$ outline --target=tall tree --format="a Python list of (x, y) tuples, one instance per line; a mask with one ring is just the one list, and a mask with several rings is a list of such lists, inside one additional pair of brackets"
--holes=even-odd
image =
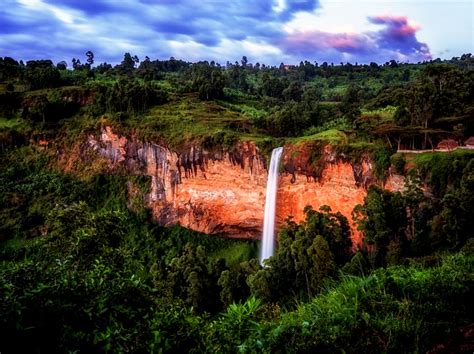
[(94, 56), (93, 52), (89, 50), (89, 51), (86, 52), (87, 61), (86, 59), (87, 64), (86, 64), (89, 69), (90, 69), (94, 62)]

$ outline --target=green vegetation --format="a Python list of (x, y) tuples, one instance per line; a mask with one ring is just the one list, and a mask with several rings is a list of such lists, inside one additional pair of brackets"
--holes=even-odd
[[(447, 137), (461, 144), (473, 134), (474, 78), (471, 54), (450, 61), (413, 64), (327, 65), (304, 62), (296, 66), (270, 67), (245, 61), (223, 67), (213, 62), (188, 63), (180, 60), (142, 60), (126, 52), (123, 61), (114, 67), (106, 63), (93, 66), (93, 53), (88, 51), (85, 65), (75, 58), (72, 70), (48, 60), (18, 62), (11, 58), (0, 58), (0, 315), (0, 352), (363, 352), (425, 352), (442, 345), (452, 352), (459, 352), (472, 329), (473, 266), (474, 154), (471, 150), (406, 154), (396, 153), (397, 149), (429, 149)], [(272, 148), (286, 144), (308, 146), (312, 177), (317, 178), (327, 162), (324, 148), (330, 145), (336, 159), (352, 163), (356, 182), (368, 191), (363, 203), (353, 210), (354, 221), (365, 238), (357, 251), (352, 248), (348, 219), (326, 206), (305, 209), (306, 219), (298, 224), (289, 219), (280, 233), (277, 251), (264, 268), (258, 264), (256, 242), (205, 235), (176, 226), (166, 228), (156, 224), (145, 204), (150, 184), (150, 176), (130, 176), (124, 169), (108, 170), (98, 158), (77, 152), (90, 134), (96, 134), (105, 123), (124, 135), (165, 145), (179, 152), (194, 144), (215, 151), (231, 151), (239, 141), (254, 140), (262, 154), (268, 157)], [(378, 185), (393, 172), (406, 176), (403, 193), (384, 190)], [(79, 165), (64, 169), (68, 154), (81, 155)], [(362, 179), (364, 164), (371, 164), (374, 179)], [(294, 150), (290, 158), (299, 159), (302, 153)], [(456, 346), (458, 336), (464, 340)]]
[(330, 129), (312, 135), (304, 136), (290, 139), (289, 142), (294, 143), (304, 142), (321, 141), (333, 145), (337, 145), (337, 144), (346, 142), (348, 140), (346, 135), (344, 132), (334, 129)]
[[(90, 61), (83, 65), (76, 59), (72, 70), (65, 70), (62, 64), (55, 67), (50, 60), (29, 61), (23, 65), (10, 58), (2, 58), (0, 64), (0, 78), (4, 91), (0, 93), (0, 100), (4, 118), (14, 118), (20, 108), (24, 119), (44, 124), (34, 126), (41, 131), (55, 124), (63, 125), (66, 131), (71, 121), (63, 119), (73, 115), (77, 122), (82, 114), (98, 118), (104, 113), (130, 131), (138, 130), (141, 136), (153, 139), (162, 139), (177, 148), (194, 141), (202, 141), (215, 135), (231, 132), (239, 139), (264, 139), (268, 137), (296, 137), (305, 141), (324, 139), (331, 143), (348, 144), (368, 142), (396, 146), (400, 148), (429, 148), (448, 135), (459, 142), (472, 135), (473, 75), (468, 65), (472, 58), (466, 55), (445, 63), (399, 64), (392, 62), (381, 65), (318, 65), (307, 62), (287, 68), (259, 65), (230, 63), (224, 68), (213, 62), (189, 63), (173, 59), (165, 61), (147, 59), (139, 63), (139, 59), (126, 52), (123, 62), (114, 68), (105, 62), (93, 68)], [(350, 137), (341, 140), (332, 134), (335, 128)]]

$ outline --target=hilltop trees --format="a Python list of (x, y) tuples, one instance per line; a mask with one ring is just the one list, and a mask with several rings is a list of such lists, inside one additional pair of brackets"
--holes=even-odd
[(225, 79), (221, 68), (214, 65), (211, 65), (207, 62), (200, 62), (192, 65), (190, 72), (191, 83), (193, 90), (198, 92), (200, 98), (204, 100), (218, 99), (224, 97), (224, 93)]
[(119, 81), (119, 82), (110, 87), (102, 88), (102, 95), (97, 99), (97, 104), (103, 111), (112, 113), (123, 112), (130, 114), (138, 113), (144, 111), (153, 105), (166, 102), (167, 98), (166, 93), (150, 84), (149, 83), (141, 84), (135, 81)]
[(58, 69), (54, 66), (52, 60), (35, 60), (33, 61), (28, 61), (26, 65), (26, 69), (23, 77), (25, 81), (33, 90), (38, 89), (45, 88), (58, 87), (61, 83), (61, 76)]
[(137, 56), (133, 56), (129, 53), (128, 52), (124, 54), (124, 57), (121, 63), (114, 68), (119, 75), (130, 76), (132, 75), (136, 65), (140, 62)]

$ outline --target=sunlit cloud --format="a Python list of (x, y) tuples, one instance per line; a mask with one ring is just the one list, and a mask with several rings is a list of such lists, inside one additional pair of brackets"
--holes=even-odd
[[(85, 58), (85, 52), (90, 49), (95, 53), (96, 61), (120, 62), (124, 52), (132, 52), (142, 58), (146, 55), (163, 59), (173, 56), (187, 60), (213, 60), (222, 62), (239, 60), (245, 54), (251, 61), (277, 65), (281, 62), (297, 63), (301, 60), (320, 61), (333, 61), (384, 62), (391, 59), (406, 61), (417, 61), (432, 58), (430, 46), (417, 37), (434, 29), (417, 23), (417, 17), (385, 15), (379, 2), (373, 2), (370, 13), (360, 9), (355, 11), (352, 3), (333, 2), (328, 0), (267, 0), (252, 2), (245, 0), (226, 1), (222, 0), (97, 0), (93, 1), (75, 0), (4, 0), (0, 9), (0, 56), (10, 56), (22, 59), (52, 58), (55, 62), (76, 57)], [(442, 53), (448, 53), (449, 45), (444, 45)]]
[(427, 45), (418, 41), (415, 33), (420, 29), (419, 25), (412, 23), (404, 16), (395, 16), (382, 15), (368, 18), (371, 23), (384, 26), (385, 27), (377, 31), (371, 31), (360, 33), (335, 33), (319, 31), (292, 32), (279, 43), (284, 51), (303, 56), (312, 57), (316, 55), (325, 60), (354, 59), (360, 62), (388, 60), (387, 58), (399, 60), (416, 62), (431, 59), (431, 54)]

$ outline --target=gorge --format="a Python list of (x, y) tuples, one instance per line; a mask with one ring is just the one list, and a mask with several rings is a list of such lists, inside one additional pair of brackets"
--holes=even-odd
[[(200, 146), (192, 146), (179, 152), (151, 142), (144, 142), (132, 136), (121, 135), (108, 125), (104, 125), (99, 134), (90, 134), (86, 142), (80, 144), (79, 154), (68, 154), (64, 156), (65, 170), (73, 169), (79, 158), (90, 164), (94, 161), (102, 159), (107, 169), (148, 176), (150, 180), (149, 192), (144, 201), (151, 208), (154, 218), (162, 225), (172, 225), (178, 223), (182, 226), (209, 234), (221, 234), (231, 237), (258, 239), (262, 233), (267, 175), (267, 162), (254, 141), (240, 142), (229, 151), (204, 149)], [(363, 203), (367, 185), (373, 182), (371, 161), (367, 158), (356, 164), (341, 160), (329, 145), (324, 146), (321, 157), (323, 167), (317, 172), (311, 160), (312, 145), (301, 143), (286, 146), (282, 156), (280, 180), (277, 190), (277, 201), (274, 221), (278, 230), (289, 217), (296, 222), (304, 221), (304, 208), (309, 205), (318, 210), (320, 206), (327, 205), (335, 212), (339, 212), (350, 221), (353, 243), (356, 247), (361, 241), (360, 234), (353, 224), (351, 214), (355, 205)], [(400, 183), (391, 183), (391, 177), (388, 182), (392, 190), (400, 187)]]

